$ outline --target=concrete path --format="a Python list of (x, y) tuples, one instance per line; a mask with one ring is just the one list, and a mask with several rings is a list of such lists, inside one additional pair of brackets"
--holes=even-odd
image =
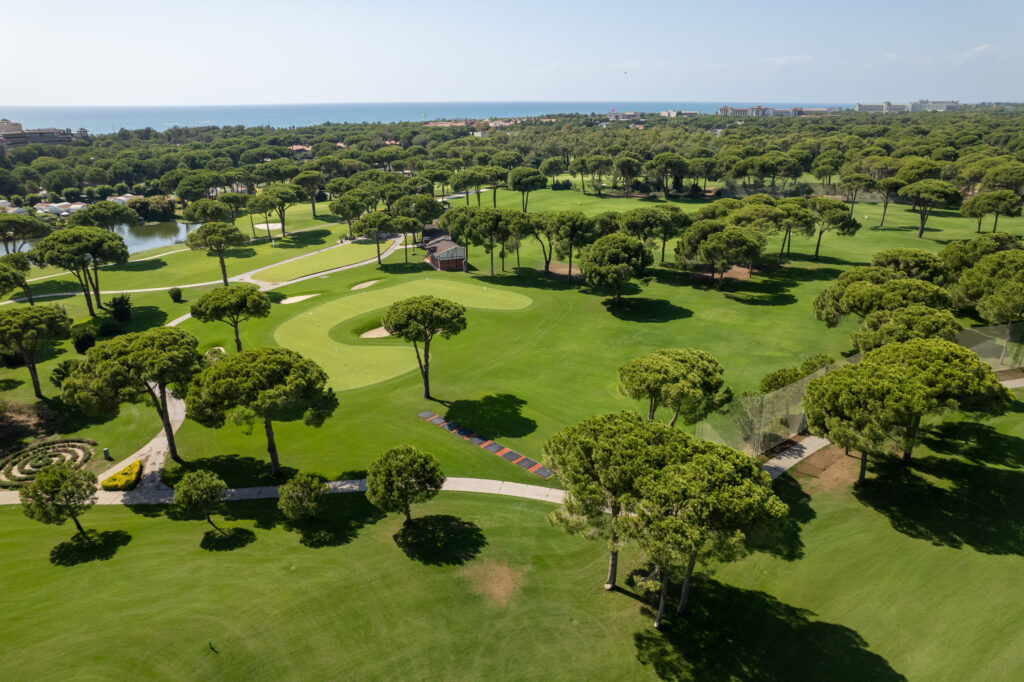
[[(560, 504), (564, 498), (564, 491), (540, 486), (489, 479), (463, 478), (447, 478), (442, 490), (454, 492), (470, 492), (501, 495)], [(97, 491), (97, 505), (141, 505), (172, 504), (174, 490), (162, 484), (151, 486), (140, 486), (134, 490), (125, 492)], [(225, 498), (229, 502), (247, 500), (278, 498), (278, 486), (261, 486), (244, 488), (228, 489)], [(366, 479), (329, 481), (330, 492), (340, 494), (366, 491)], [(0, 504), (19, 504), (19, 496), (17, 491), (1, 491)]]
[(763, 468), (767, 471), (773, 480), (777, 478), (794, 466), (812, 454), (831, 444), (827, 439), (816, 436), (809, 436), (791, 446), (763, 464)]
[(1011, 389), (1024, 388), (1024, 378), (1019, 378), (1000, 382), (1006, 387)]

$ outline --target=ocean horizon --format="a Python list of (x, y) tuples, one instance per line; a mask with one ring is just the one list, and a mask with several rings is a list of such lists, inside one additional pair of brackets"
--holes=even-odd
[(385, 123), (441, 119), (522, 117), (549, 114), (605, 114), (612, 110), (652, 112), (673, 109), (714, 113), (721, 105), (744, 106), (761, 105), (779, 108), (798, 106), (807, 108), (822, 107), (853, 108), (851, 103), (729, 101), (707, 102), (677, 101), (625, 101), (455, 102), (337, 103), (245, 105), (145, 106), (0, 106), (0, 116), (22, 124), (26, 128), (84, 128), (92, 134), (109, 134), (124, 128), (130, 130), (149, 128), (160, 131), (175, 127), (220, 126), (267, 126), (285, 128), (331, 123)]

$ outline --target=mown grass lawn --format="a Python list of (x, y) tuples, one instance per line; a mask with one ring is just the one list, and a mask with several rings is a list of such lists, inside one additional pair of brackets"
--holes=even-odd
[[(734, 564), (699, 567), (687, 617), (670, 615), (663, 633), (650, 628), (652, 598), (633, 581), (648, 568), (631, 548), (622, 553), (619, 591), (602, 591), (607, 557), (603, 544), (566, 535), (546, 521), (549, 504), (495, 496), (446, 492), (414, 511), (421, 524), (410, 542), (399, 543), (400, 516), (383, 516), (357, 494), (333, 495), (317, 521), (292, 527), (276, 512), (273, 501), (233, 503), (214, 521), (228, 532), (219, 537), (204, 523), (158, 507), (95, 507), (82, 520), (96, 535), (92, 545), (70, 543), (72, 528), (42, 526), (24, 518), (17, 506), (0, 507), (0, 559), (12, 621), (5, 642), (15, 652), (5, 671), (11, 679), (63, 679), (71, 665), (80, 677), (131, 676), (162, 679), (189, 676), (264, 679), (323, 677), (344, 666), (347, 675), (359, 679), (825, 679), (848, 680), (951, 679), (1016, 680), (1024, 673), (1024, 635), (1017, 616), (1024, 604), (1020, 495), (1024, 493), (1024, 403), (1017, 402), (1008, 415), (978, 424), (956, 414), (931, 424), (909, 473), (894, 460), (877, 462), (866, 487), (853, 491), (857, 460), (832, 453), (775, 483), (792, 512), (783, 532), (755, 536), (750, 555)], [(124, 656), (126, 647), (149, 655)]]

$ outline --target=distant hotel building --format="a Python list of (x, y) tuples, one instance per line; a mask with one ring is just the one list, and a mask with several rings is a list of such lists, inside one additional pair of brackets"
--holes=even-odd
[(953, 100), (938, 101), (926, 100), (920, 100), (907, 104), (893, 104), (887, 101), (880, 104), (857, 104), (853, 111), (867, 113), (900, 113), (930, 111), (941, 112), (955, 110), (960, 107), (959, 101)]
[(800, 107), (782, 108), (760, 106), (740, 107), (722, 106), (717, 111), (717, 115), (739, 117), (763, 117), (778, 116), (787, 117), (820, 115), (835, 112), (837, 108), (804, 108)]
[(82, 128), (74, 132), (70, 129), (45, 128), (24, 130), (20, 123), (14, 122), (7, 119), (0, 119), (0, 149), (8, 149), (33, 143), (54, 144), (65, 144), (75, 140), (88, 138), (88, 131)]
[(682, 117), (691, 117), (700, 115), (698, 111), (688, 110), (668, 110), (660, 112), (660, 116), (669, 118)]

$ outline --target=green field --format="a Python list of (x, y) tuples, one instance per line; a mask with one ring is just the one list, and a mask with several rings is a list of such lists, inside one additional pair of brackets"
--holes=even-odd
[[(0, 507), (0, 562), (7, 590), (6, 605), (19, 619), (5, 639), (12, 652), (4, 673), (11, 679), (64, 679), (67, 659), (51, 656), (54, 646), (72, 653), (79, 677), (310, 678), (334, 674), (343, 660), (347, 676), (358, 679), (805, 679), (869, 680), (940, 679), (1015, 680), (1024, 674), (1024, 633), (1017, 623), (1024, 596), (1017, 579), (1022, 567), (1020, 495), (1024, 493), (1024, 403), (1017, 402), (1009, 415), (980, 424), (955, 418), (931, 425), (910, 476), (884, 462), (872, 468), (873, 483), (855, 495), (850, 485), (857, 463), (840, 461), (819, 478), (796, 474), (775, 484), (792, 509), (786, 532), (764, 538), (747, 559), (698, 574), (687, 619), (670, 618), (663, 634), (650, 628), (651, 600), (627, 581), (613, 594), (600, 589), (607, 558), (601, 544), (566, 535), (543, 518), (552, 505), (500, 497), (447, 492), (415, 512), (427, 529), (443, 529), (401, 549), (393, 538), (401, 528), (399, 516), (383, 517), (358, 494), (332, 496), (318, 523), (294, 529), (285, 523), (270, 501), (228, 504), (225, 526), (232, 528), (233, 551), (211, 551), (209, 526), (149, 507), (92, 509), (83, 521), (101, 535), (90, 549), (68, 543), (72, 529), (40, 526), (22, 517), (17, 507)], [(641, 567), (635, 554), (625, 552), (620, 575)]]
[[(376, 256), (376, 244), (372, 242), (357, 241), (332, 248), (295, 261), (283, 264), (263, 270), (254, 275), (254, 279), (267, 282), (286, 282), (302, 276), (369, 260)], [(386, 245), (382, 245), (382, 251)]]
[[(545, 521), (550, 504), (448, 492), (416, 513), (461, 519), (444, 548), (421, 544), (404, 553), (393, 538), (401, 526), (397, 517), (381, 518), (360, 495), (334, 495), (314, 534), (288, 527), (269, 501), (227, 505), (228, 521), (240, 546), (231, 551), (206, 551), (205, 524), (152, 508), (94, 508), (85, 525), (107, 534), (91, 549), (63, 544), (72, 532), (24, 520), (17, 507), (0, 507), (0, 565), (18, 626), (6, 638), (10, 679), (57, 679), (68, 675), (52, 651), (74, 651), (78, 676), (305, 678), (344, 675), (355, 678), (634, 679), (1019, 679), (1024, 673), (1024, 631), (1017, 624), (1024, 594), (1017, 584), (1024, 544), (1018, 501), (1024, 493), (1024, 404), (1018, 401), (1007, 415), (982, 422), (955, 415), (930, 423), (911, 473), (878, 461), (870, 485), (854, 493), (850, 482), (857, 462), (840, 458), (822, 474), (803, 468), (775, 484), (793, 510), (784, 535), (759, 539), (751, 557), (700, 574), (690, 616), (659, 634), (650, 628), (650, 604), (630, 586), (609, 595), (600, 589), (607, 558), (602, 545), (566, 535)], [(244, 347), (283, 344), (319, 361), (339, 394), (340, 408), (319, 430), (294, 421), (274, 425), (285, 475), (302, 469), (333, 478), (360, 477), (385, 448), (409, 442), (436, 455), (445, 473), (555, 486), (416, 417), (427, 408), (538, 460), (545, 440), (566, 425), (596, 413), (637, 407), (618, 393), (616, 370), (625, 360), (661, 347), (697, 347), (717, 356), (734, 390), (752, 390), (764, 374), (818, 352), (848, 353), (854, 319), (829, 329), (811, 315), (812, 299), (845, 269), (867, 262), (880, 249), (907, 246), (939, 251), (948, 241), (973, 237), (975, 224), (951, 212), (936, 212), (922, 240), (916, 238), (917, 215), (891, 205), (885, 228), (878, 228), (881, 206), (864, 203), (854, 213), (865, 226), (855, 237), (824, 236), (820, 260), (812, 261), (814, 239), (795, 238), (792, 258), (784, 268), (765, 266), (747, 280), (726, 282), (720, 290), (670, 267), (655, 268), (650, 284), (628, 286), (622, 306), (603, 293), (545, 275), (536, 242), (524, 243), (520, 277), (509, 263), (492, 278), (483, 248), (470, 248), (471, 273), (438, 273), (398, 252), (375, 264), (283, 286), (271, 293), (271, 315), (242, 325)], [(362, 339), (392, 300), (425, 293), (453, 298), (468, 306), (466, 331), (433, 347), (431, 380), (435, 400), (425, 400), (411, 345), (392, 339)], [(239, 425), (210, 430), (187, 420), (177, 437), (186, 465), (167, 468), (169, 483), (193, 468), (212, 468), (233, 487), (272, 483), (261, 429), (247, 434)], [(120, 459), (157, 433), (160, 424), (149, 406), (124, 406), (114, 419), (86, 418), (51, 398), (46, 406), (62, 415), (59, 434), (96, 438)], [(172, 287), (171, 273), (201, 281), (215, 260), (192, 252), (164, 256), (158, 269), (105, 273), (103, 288)], [(165, 292), (132, 294), (137, 314), (127, 329), (143, 329), (181, 316), (204, 289), (185, 289), (186, 303), (173, 304)], [(542, 190), (531, 197), (531, 210), (576, 208), (592, 213), (654, 203)], [(342, 247), (263, 272), (287, 280), (337, 265)], [(188, 320), (181, 325), (198, 336), (201, 349), (233, 346), (228, 325)], [(26, 369), (0, 369), (5, 399), (32, 403)], [(276, 262), (285, 250), (263, 245), (252, 256), (229, 260), (229, 274)], [(300, 233), (315, 236), (284, 257), (318, 250), (348, 231), (341, 225)], [(40, 369), (48, 397), (57, 392), (46, 380), (58, 360), (76, 356), (66, 341), (46, 351)], [(87, 318), (80, 295), (56, 298), (78, 321)], [(999, 229), (1024, 235), (1024, 218), (1003, 219)], [(518, 207), (519, 195), (502, 191), (498, 205)], [(627, 551), (623, 573), (640, 566), (638, 557)], [(313, 296), (284, 306), (284, 297)]]

